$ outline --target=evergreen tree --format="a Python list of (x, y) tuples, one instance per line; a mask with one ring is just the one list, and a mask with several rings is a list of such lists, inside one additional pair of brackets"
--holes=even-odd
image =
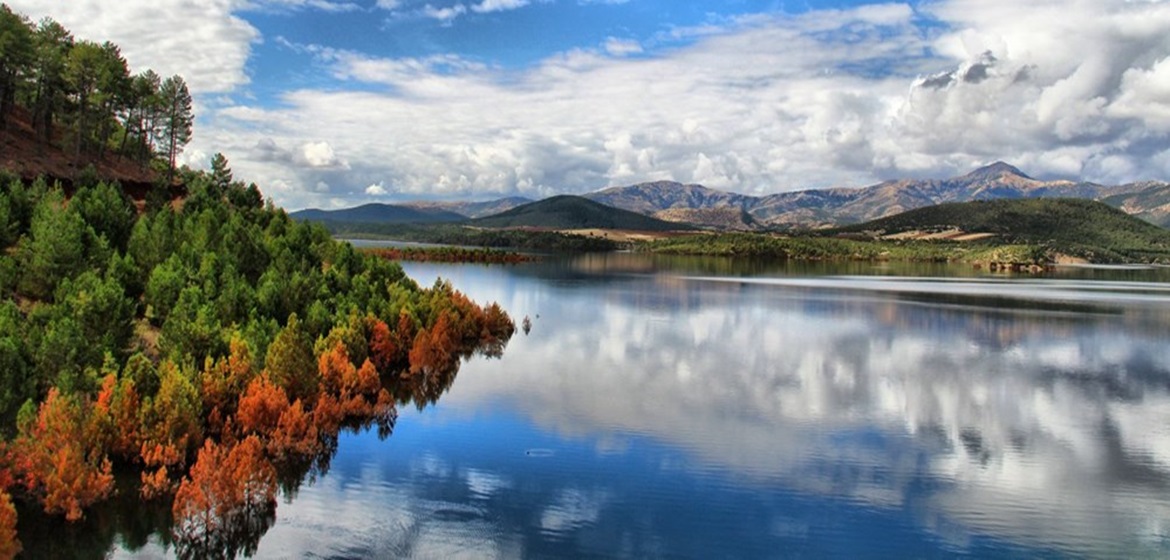
[(6, 128), (9, 114), (15, 105), (17, 87), (30, 71), (33, 59), (33, 44), (31, 26), (26, 18), (11, 11), (7, 5), (0, 4), (0, 130)]
[(67, 62), (74, 43), (73, 37), (67, 29), (51, 19), (47, 18), (41, 21), (34, 34), (34, 49), (33, 88), (28, 102), (32, 108), (33, 128), (38, 138), (43, 142), (52, 142), (54, 124), (59, 113), (65, 107), (67, 89), (66, 72)]
[(37, 204), (30, 226), (30, 234), (21, 244), (21, 259), (23, 266), (22, 289), (28, 295), (42, 299), (48, 299), (62, 280), (76, 274), (85, 268), (87, 260), (86, 241), (88, 227), (79, 213), (73, 208), (64, 206), (64, 197), (60, 190), (54, 190)]
[(161, 85), (160, 94), (162, 110), (161, 129), (166, 149), (166, 155), (168, 163), (168, 182), (173, 179), (176, 168), (176, 157), (183, 147), (190, 141), (193, 130), (192, 98), (185, 82), (181, 76), (176, 75), (165, 80)]

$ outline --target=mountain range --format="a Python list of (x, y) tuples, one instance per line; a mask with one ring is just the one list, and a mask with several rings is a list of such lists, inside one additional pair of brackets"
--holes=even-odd
[[(673, 212), (680, 210), (708, 210), (720, 208), (741, 211), (745, 219), (741, 226), (747, 228), (758, 225), (773, 227), (817, 227), (864, 222), (917, 208), (952, 202), (1000, 199), (1049, 198), (1081, 198), (1099, 200), (1159, 225), (1170, 226), (1170, 184), (1159, 182), (1134, 183), (1116, 186), (1106, 186), (1087, 182), (1035, 180), (1010, 164), (998, 162), (962, 176), (939, 180), (893, 180), (862, 188), (832, 188), (786, 192), (759, 197), (722, 192), (697, 185), (685, 185), (669, 182), (658, 182), (606, 189), (584, 196), (612, 206), (641, 212), (670, 220)], [(692, 216), (688, 223), (718, 227), (721, 223), (707, 223)]]
[[(998, 161), (961, 176), (945, 179), (911, 179), (893, 180), (862, 188), (834, 188), (794, 191), (762, 196), (745, 195), (713, 189), (700, 185), (663, 181), (608, 188), (583, 195), (587, 199), (609, 206), (673, 222), (726, 230), (746, 230), (768, 228), (815, 228), (864, 222), (923, 207), (946, 203), (996, 199), (1075, 198), (1098, 200), (1163, 227), (1170, 227), (1170, 183), (1154, 181), (1111, 186), (1066, 180), (1046, 181), (1034, 179), (1012, 165)], [(532, 203), (521, 196), (484, 202), (423, 202), (400, 205), (379, 205), (387, 208), (380, 214), (370, 205), (338, 211), (309, 210), (293, 213), (294, 217), (319, 221), (338, 221), (384, 223), (455, 221), (465, 218), (482, 218)], [(392, 211), (390, 207), (409, 211)]]

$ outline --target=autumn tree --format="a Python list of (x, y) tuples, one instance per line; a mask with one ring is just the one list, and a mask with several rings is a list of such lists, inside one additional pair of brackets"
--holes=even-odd
[(247, 548), (255, 543), (270, 523), (274, 512), (277, 487), (275, 470), (264, 454), (264, 446), (256, 436), (250, 436), (230, 448), (208, 440), (199, 451), (198, 457), (189, 474), (181, 483), (175, 497), (173, 508), (175, 523), (173, 530), (182, 557), (235, 557), (240, 542)]
[(16, 531), (17, 514), (10, 494), (4, 489), (0, 487), (0, 559), (6, 560), (14, 557), (23, 550)]
[(230, 339), (228, 356), (217, 359), (207, 358), (201, 377), (203, 407), (209, 429), (216, 433), (220, 433), (227, 418), (236, 414), (238, 401), (255, 376), (250, 346), (238, 333)]
[(307, 412), (301, 400), (297, 400), (283, 411), (269, 440), (268, 450), (278, 459), (286, 458), (292, 456), (307, 457), (319, 454), (322, 448), (320, 433), (316, 424), (313, 413)]
[(154, 486), (164, 485), (169, 476), (176, 474), (175, 469), (184, 463), (189, 453), (203, 442), (202, 421), (202, 405), (197, 388), (192, 384), (191, 376), (170, 360), (164, 360), (158, 369), (159, 383), (158, 393), (151, 397), (144, 397), (140, 417), (140, 429), (142, 440), (140, 454), (145, 470), (143, 480)]
[(243, 434), (255, 434), (263, 437), (275, 431), (282, 415), (289, 407), (289, 400), (283, 389), (269, 381), (264, 375), (252, 380), (239, 400), (236, 418), (237, 425)]
[(119, 378), (114, 374), (109, 374), (103, 380), (101, 389), (93, 406), (94, 421), (101, 447), (126, 461), (138, 459), (142, 442), (138, 416), (140, 411), (141, 401), (132, 378), (128, 377)]
[(443, 311), (439, 316), (437, 321), (428, 329), (419, 330), (409, 353), (410, 373), (415, 374), (421, 373), (444, 372), (453, 369), (458, 363), (458, 333), (453, 330), (450, 312)]
[(27, 490), (39, 497), (47, 513), (63, 513), (68, 520), (75, 521), (83, 517), (83, 509), (109, 495), (113, 488), (111, 464), (100, 444), (97, 430), (85, 403), (77, 396), (63, 394), (53, 388), (35, 413), (30, 412), (21, 423), (13, 448), (16, 470), (21, 476)]

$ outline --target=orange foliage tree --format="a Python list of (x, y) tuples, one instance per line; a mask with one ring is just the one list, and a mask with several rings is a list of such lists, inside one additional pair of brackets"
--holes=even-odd
[(229, 344), (229, 355), (215, 360), (207, 358), (201, 377), (201, 395), (209, 432), (216, 434), (222, 433), (226, 419), (235, 414), (237, 401), (255, 375), (251, 351), (247, 343), (239, 335), (233, 336)]
[(39, 408), (35, 417), (23, 419), (13, 446), (14, 465), (28, 491), (40, 497), (46, 513), (64, 513), (67, 520), (74, 521), (82, 518), (84, 508), (108, 496), (113, 490), (113, 477), (109, 460), (98, 436), (99, 430), (86, 403), (77, 396), (63, 394), (54, 387)]
[(409, 355), (410, 370), (411, 374), (444, 372), (452, 370), (458, 365), (460, 344), (458, 332), (453, 329), (455, 325), (452, 320), (452, 314), (448, 311), (442, 311), (430, 329), (419, 329)]
[(183, 480), (178, 489), (172, 509), (175, 518), (174, 533), (180, 544), (195, 545), (195, 549), (214, 550), (229, 543), (238, 532), (248, 530), (255, 518), (267, 518), (274, 509), (277, 486), (275, 469), (265, 457), (264, 446), (254, 434), (230, 447), (217, 444), (209, 438), (200, 450), (188, 477)]
[(103, 445), (112, 454), (130, 460), (137, 458), (141, 444), (138, 415), (141, 407), (141, 401), (134, 380), (128, 377), (119, 378), (111, 373), (104, 378), (94, 408), (95, 420), (98, 426)]
[(239, 401), (236, 419), (237, 425), (241, 434), (255, 434), (266, 435), (272, 433), (277, 427), (282, 414), (289, 408), (289, 400), (283, 389), (270, 381), (267, 376), (262, 375), (249, 383), (245, 392)]
[(314, 421), (314, 415), (305, 410), (301, 400), (297, 400), (281, 414), (277, 426), (270, 439), (268, 449), (277, 459), (282, 459), (292, 456), (310, 456), (318, 453), (323, 449), (319, 430)]
[(158, 369), (160, 380), (158, 392), (152, 397), (144, 398), (139, 418), (142, 441), (140, 454), (144, 467), (142, 475), (144, 496), (149, 497), (162, 494), (171, 489), (172, 476), (179, 474), (191, 451), (203, 442), (201, 398), (191, 379), (195, 375), (184, 372), (170, 360), (164, 360)]
[(16, 529), (17, 515), (10, 495), (5, 489), (0, 489), (0, 560), (5, 560), (13, 558), (23, 549), (17, 535)]

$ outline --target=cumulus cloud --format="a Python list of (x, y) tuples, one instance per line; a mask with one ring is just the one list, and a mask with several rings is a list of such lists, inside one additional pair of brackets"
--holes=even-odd
[(382, 183), (369, 185), (364, 191), (367, 195), (376, 196), (381, 196), (387, 194), (387, 191)]
[[(260, 39), (260, 32), (234, 12), (252, 5), (241, 0), (209, 0), (198, 2), (175, 0), (121, 0), (117, 2), (98, 0), (5, 0), (11, 8), (36, 20), (46, 17), (54, 18), (80, 38), (98, 41), (110, 40), (120, 46), (123, 54), (135, 72), (151, 68), (161, 75), (181, 74), (194, 92), (204, 95), (231, 91), (250, 82), (245, 68), (253, 44)], [(305, 3), (287, 0), (280, 4)]]
[[(945, 177), (1002, 158), (1035, 175), (1111, 182), (1163, 178), (1170, 174), (1170, 41), (1170, 3), (1115, 0), (942, 0), (916, 6), (894, 3), (793, 14), (770, 13), (718, 19), (641, 38), (610, 38), (593, 47), (565, 51), (519, 69), (452, 54), (391, 58), (326, 46), (298, 46), (306, 62), (323, 71), (329, 85), (285, 91), (274, 106), (247, 101), (206, 108), (190, 154), (225, 152), (239, 173), (262, 184), (279, 181), (277, 201), (293, 208), (364, 196), (365, 186), (384, 181), (406, 198), (475, 197), (581, 192), (645, 180), (672, 179), (755, 194), (836, 185), (863, 185), (894, 177)], [(199, 7), (159, 8), (136, 1), (112, 5), (84, 0), (61, 12), (62, 22), (80, 32), (120, 42), (132, 63), (187, 75), (197, 93), (233, 91), (249, 81), (243, 67), (259, 33), (238, 16), (244, 1), (214, 0)], [(524, 0), (482, 0), (473, 2), (411, 5), (412, 14), (448, 23), (466, 14), (522, 7)], [(311, 9), (325, 0), (274, 0), (266, 5)], [(43, 3), (17, 0), (13, 6), (38, 18)], [(345, 158), (332, 161), (315, 151), (321, 142)], [(287, 151), (283, 158), (257, 145), (267, 140)], [(328, 201), (313, 189), (321, 180), (332, 186)], [(379, 0), (379, 8), (403, 10), (406, 2)], [(165, 11), (156, 19), (141, 14)]]
[[(311, 9), (328, 12), (344, 12), (361, 10), (362, 6), (354, 2), (343, 0), (253, 0), (243, 5), (248, 9), (259, 10), (292, 10)], [(378, 0), (382, 3), (387, 0)]]
[(643, 52), (643, 47), (638, 41), (630, 39), (622, 39), (614, 37), (606, 38), (604, 46), (606, 52), (614, 56), (626, 56), (634, 54), (638, 54)]
[(427, 4), (422, 8), (422, 14), (427, 17), (445, 22), (448, 22), (466, 13), (468, 8), (463, 4), (457, 4), (447, 7), (437, 7)]
[(478, 13), (486, 13), (511, 10), (517, 9), (528, 5), (530, 0), (483, 0), (482, 2), (472, 5), (471, 10)]

